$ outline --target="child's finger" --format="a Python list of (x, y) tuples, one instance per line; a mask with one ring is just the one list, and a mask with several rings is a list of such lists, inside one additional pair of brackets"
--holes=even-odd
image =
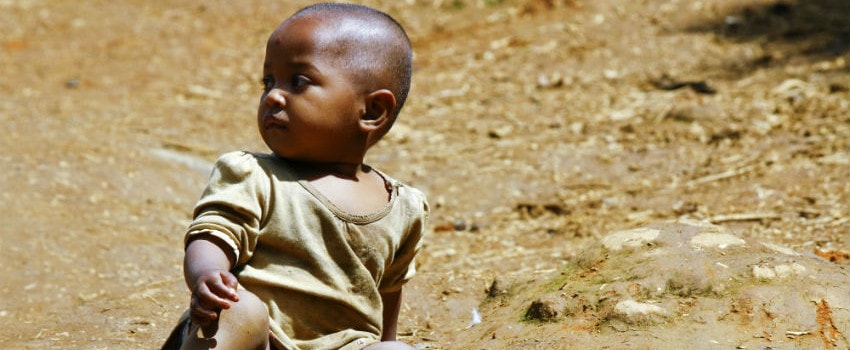
[(238, 301), (238, 297), (236, 293), (235, 288), (228, 286), (223, 280), (218, 280), (208, 286), (210, 290), (213, 294), (227, 305), (227, 307), (222, 306), (222, 308), (228, 308), (229, 306), (228, 301)]
[(219, 281), (208, 284), (206, 283), (201, 283), (196, 287), (195, 296), (198, 300), (198, 306), (208, 309), (227, 309), (231, 306), (229, 300), (221, 297), (223, 292), (226, 297), (228, 288)]
[(238, 285), (238, 281), (235, 276), (229, 272), (225, 271), (220, 272), (221, 279), (217, 281), (212, 287), (215, 288), (214, 292), (219, 296), (229, 299), (231, 301), (239, 301), (239, 295), (236, 294), (236, 286)]
[(231, 273), (227, 271), (220, 271), (220, 275), (223, 282), (227, 285), (231, 287), (235, 290), (237, 287), (238, 283), (238, 279)]
[(191, 301), (190, 310), (190, 316), (193, 322), (203, 326), (207, 325), (218, 318), (218, 312), (215, 310), (211, 310), (203, 306), (201, 301), (197, 298), (193, 297)]

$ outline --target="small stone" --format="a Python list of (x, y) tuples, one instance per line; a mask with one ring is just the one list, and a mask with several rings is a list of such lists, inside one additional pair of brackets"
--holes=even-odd
[(549, 76), (542, 74), (537, 78), (537, 88), (555, 88), (564, 85), (564, 81), (562, 76), (557, 72)]
[(646, 303), (642, 303), (629, 299), (618, 302), (615, 307), (615, 312), (625, 315), (628, 318), (632, 318), (638, 316), (643, 316), (655, 314), (660, 315), (666, 314), (666, 310), (656, 305)]
[(464, 219), (456, 219), (453, 224), (453, 227), (455, 231), (464, 231), (467, 229), (467, 225)]
[(513, 132), (513, 127), (509, 125), (508, 125), (492, 130), (489, 131), (488, 134), (489, 137), (495, 139), (500, 139), (508, 135)]
[(775, 274), (774, 270), (769, 267), (763, 267), (761, 266), (755, 265), (753, 266), (753, 270), (752, 272), (754, 277), (758, 279), (772, 279), (776, 277), (776, 272)]
[(544, 295), (537, 300), (531, 303), (525, 315), (526, 319), (547, 322), (554, 321), (564, 313), (565, 301), (561, 298), (551, 294), (549, 295)]
[(636, 229), (616, 232), (603, 238), (602, 243), (604, 247), (610, 250), (615, 251), (621, 250), (625, 247), (639, 247), (656, 240), (660, 233), (660, 230), (649, 228), (638, 228)]
[(781, 253), (786, 255), (795, 256), (799, 256), (800, 254), (796, 252), (789, 248), (770, 243), (763, 242), (762, 245), (766, 247), (775, 252)]
[(730, 234), (720, 233), (702, 233), (695, 236), (691, 239), (691, 246), (698, 249), (701, 248), (712, 248), (725, 249), (730, 246), (741, 246), (745, 245), (745, 240)]
[(65, 84), (65, 87), (70, 89), (74, 89), (80, 86), (80, 82), (78, 78), (72, 78), (68, 80), (67, 80)]
[(487, 292), (487, 296), (491, 298), (508, 293), (506, 289), (505, 289), (503, 281), (499, 277), (495, 277), (490, 286), (486, 291)]

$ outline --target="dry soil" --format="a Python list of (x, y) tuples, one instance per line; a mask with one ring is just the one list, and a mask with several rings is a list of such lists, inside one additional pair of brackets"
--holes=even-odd
[[(558, 306), (562, 315), (550, 318), (540, 305), (559, 305), (557, 290), (569, 296), (606, 283), (586, 278), (596, 270), (616, 282), (616, 265), (593, 265), (613, 257), (598, 242), (610, 233), (673, 220), (694, 220), (718, 225), (755, 246), (765, 241), (812, 257), (817, 252), (838, 276), (846, 276), (850, 249), (850, 67), (850, 4), (845, 0), (405, 0), (361, 1), (391, 13), (407, 28), (415, 48), (414, 91), (396, 127), (370, 154), (367, 162), (427, 192), (434, 210), (426, 246), (419, 259), (419, 275), (406, 287), (400, 338), (423, 349), (548, 348), (723, 348), (847, 348), (848, 323), (828, 322), (848, 309), (828, 309), (819, 298), (807, 305), (816, 312), (820, 329), (754, 334), (744, 328), (730, 340), (707, 337), (712, 327), (775, 320), (750, 316), (754, 306), (738, 301), (734, 317), (710, 316), (701, 323), (686, 323), (687, 308), (668, 309), (677, 314), (641, 322), (613, 317), (582, 322), (562, 312), (576, 306)], [(264, 150), (254, 125), (264, 42), (277, 23), (310, 1), (141, 1), (0, 0), (0, 260), (0, 349), (151, 349), (160, 345), (189, 299), (181, 276), (182, 234), (215, 157), (230, 150)], [(679, 302), (719, 301), (730, 295), (698, 292), (681, 293)], [(638, 309), (653, 310), (652, 295), (629, 285)], [(482, 312), (482, 323), (470, 327), (473, 307)], [(595, 299), (595, 315), (614, 305)], [(800, 280), (776, 280), (762, 284), (794, 286)], [(618, 259), (620, 265), (639, 266), (647, 261)], [(670, 342), (668, 329), (677, 331), (679, 343)], [(527, 314), (535, 301), (542, 312)]]

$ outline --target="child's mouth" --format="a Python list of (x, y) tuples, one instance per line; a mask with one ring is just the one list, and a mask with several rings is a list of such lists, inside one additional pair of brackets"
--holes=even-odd
[(271, 129), (286, 129), (286, 126), (284, 122), (277, 118), (273, 116), (266, 116), (263, 122), (263, 128), (268, 130)]
[(288, 129), (284, 125), (276, 123), (267, 123), (264, 127), (265, 129), (270, 130), (283, 130)]

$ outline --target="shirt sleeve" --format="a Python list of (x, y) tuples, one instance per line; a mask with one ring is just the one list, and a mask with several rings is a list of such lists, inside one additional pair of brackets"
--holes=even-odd
[(194, 219), (188, 229), (184, 241), (186, 245), (192, 239), (203, 236), (216, 238), (230, 247), (238, 265), (246, 263), (252, 256), (257, 243), (262, 219), (267, 211), (266, 200), (269, 186), (268, 178), (252, 154), (245, 152), (232, 152), (221, 156), (216, 163), (210, 177), (208, 185), (194, 209)]
[(392, 262), (387, 267), (379, 287), (379, 291), (383, 293), (397, 291), (416, 274), (415, 257), (423, 245), (423, 239), (430, 210), (429, 206), (425, 197), (420, 191), (409, 187), (403, 187), (399, 190), (404, 190), (411, 191), (413, 195), (413, 203), (410, 207), (408, 228), (398, 249), (393, 256)]

